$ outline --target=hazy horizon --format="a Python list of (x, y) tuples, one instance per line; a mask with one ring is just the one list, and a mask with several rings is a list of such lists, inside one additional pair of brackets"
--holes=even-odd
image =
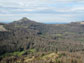
[[(71, 22), (46, 22), (43, 24), (66, 24)], [(0, 23), (10, 23), (15, 21), (1, 21)], [(42, 23), (44, 22), (40, 22), (38, 23)], [(37, 22), (36, 20), (35, 22)]]

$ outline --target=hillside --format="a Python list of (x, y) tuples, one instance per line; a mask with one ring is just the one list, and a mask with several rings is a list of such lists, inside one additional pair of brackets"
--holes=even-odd
[(84, 38), (83, 40), (84, 34), (84, 25), (79, 23), (74, 22), (76, 23), (63, 24), (45, 24), (36, 22), (25, 17), (17, 21), (12, 22), (8, 24), (4, 24), (0, 25), (0, 44), (1, 42), (0, 47), (0, 55), (7, 53), (9, 53), (17, 51), (23, 51), (33, 49), (39, 52), (43, 52), (52, 51), (54, 52), (59, 51), (68, 51), (72, 52), (73, 50), (73, 52), (78, 51), (84, 51)]

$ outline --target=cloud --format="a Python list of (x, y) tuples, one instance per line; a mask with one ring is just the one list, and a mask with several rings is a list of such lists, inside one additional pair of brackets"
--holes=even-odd
[(8, 20), (6, 21), (12, 20), (10, 21), (17, 19), (18, 19), (25, 16), (26, 17), (28, 17), (32, 19), (38, 20), (40, 22), (45, 22), (45, 21), (49, 22), (54, 21), (59, 22), (57, 21), (61, 22), (64, 21), (62, 22), (67, 22), (79, 20), (84, 20), (84, 18), (81, 16), (84, 16), (84, 0), (52, 0), (54, 1), (50, 0), (51, 1), (47, 0), (7, 0), (3, 1), (5, 0), (0, 0), (0, 21), (4, 21)]

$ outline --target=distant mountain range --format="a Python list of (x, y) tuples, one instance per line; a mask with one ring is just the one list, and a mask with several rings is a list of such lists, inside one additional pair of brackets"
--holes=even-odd
[(17, 51), (21, 51), (25, 50), (34, 49), (37, 51), (58, 51), (56, 50), (61, 51), (84, 51), (84, 22), (76, 22), (65, 24), (45, 24), (36, 22), (29, 19), (25, 17), (21, 19), (17, 21), (16, 21), (6, 24), (0, 23), (0, 55), (4, 54), (5, 53)]

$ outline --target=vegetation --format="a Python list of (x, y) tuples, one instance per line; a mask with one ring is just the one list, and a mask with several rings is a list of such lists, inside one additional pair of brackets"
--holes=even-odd
[(49, 53), (45, 52), (40, 52), (32, 54), (31, 54), (24, 56), (19, 56), (21, 57), (14, 56), (6, 57), (3, 59), (2, 59), (0, 63), (83, 63), (83, 60), (82, 60), (84, 57), (84, 53), (83, 55), (84, 51), (83, 53), (81, 52), (77, 52), (73, 53), (60, 51), (60, 52), (57, 53), (53, 52), (54, 53), (50, 52), (51, 53), (47, 52)]
[[(84, 24), (77, 23), (61, 24), (48, 24), (38, 23), (33, 21), (26, 18), (23, 18), (23, 19), (16, 21), (13, 22), (8, 24), (2, 24), (1, 22), (0, 27), (1, 25), (0, 32), (0, 61), (3, 63), (14, 63), (14, 61), (17, 63), (24, 63), (22, 62), (27, 63), (27, 62), (30, 63), (84, 63), (82, 62), (83, 57), (82, 57), (84, 54), (83, 55), (84, 49), (84, 39), (83, 41), (84, 35)], [(66, 52), (63, 53), (63, 51), (64, 51)], [(18, 61), (20, 61), (20, 62), (16, 62)], [(61, 52), (62, 51), (62, 54)]]

